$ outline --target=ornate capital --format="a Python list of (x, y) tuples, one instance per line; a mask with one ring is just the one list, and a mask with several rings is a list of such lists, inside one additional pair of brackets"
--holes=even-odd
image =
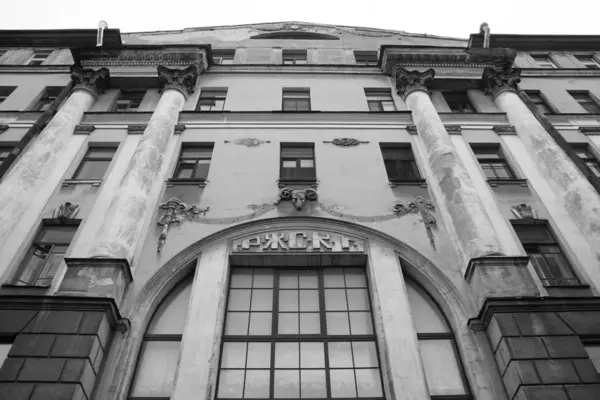
[(157, 67), (159, 81), (161, 88), (161, 92), (168, 89), (174, 89), (180, 91), (186, 98), (195, 91), (194, 89), (198, 75), (198, 71), (197, 66), (193, 65), (183, 69), (173, 69), (162, 66)]
[(521, 69), (513, 69), (509, 66), (505, 68), (501, 68), (485, 67), (483, 74), (483, 82), (485, 93), (492, 96), (492, 98), (496, 98), (500, 93), (508, 91), (516, 92), (517, 86), (521, 79), (520, 80)]
[(435, 75), (434, 69), (429, 69), (425, 72), (413, 71), (409, 71), (396, 64), (393, 70), (393, 74), (396, 84), (397, 93), (404, 99), (411, 93), (415, 91), (424, 91), (428, 93), (427, 86), (426, 88), (427, 82), (433, 79)]
[(71, 77), (75, 85), (75, 89), (81, 89), (86, 90), (96, 97), (101, 93), (103, 93), (110, 84), (110, 71), (106, 68), (101, 68), (97, 70), (89, 69), (85, 69), (77, 64), (70, 67)]

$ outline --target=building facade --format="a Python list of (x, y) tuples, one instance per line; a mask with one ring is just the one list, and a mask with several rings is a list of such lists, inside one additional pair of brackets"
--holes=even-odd
[(467, 40), (384, 30), (289, 22), (123, 34), (116, 30), (0, 31), (0, 398), (15, 400), (281, 399), (586, 400), (600, 398), (600, 36), (491, 35), (486, 24)]

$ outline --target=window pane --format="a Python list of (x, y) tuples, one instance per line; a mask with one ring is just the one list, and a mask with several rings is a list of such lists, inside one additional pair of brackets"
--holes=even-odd
[(270, 289), (254, 289), (252, 292), (252, 296), (251, 311), (268, 311), (272, 310), (273, 300), (273, 291)]
[(221, 365), (222, 368), (244, 368), (246, 361), (246, 349), (247, 343), (243, 342), (239, 343), (226, 342), (223, 346), (222, 358)]
[(208, 174), (210, 166), (210, 160), (198, 160), (197, 164), (196, 162), (196, 167), (193, 178), (198, 179), (206, 179), (208, 176)]
[(278, 318), (279, 316), (278, 325), (279, 323), (278, 330), (279, 334), (299, 334), (299, 313), (279, 313)]
[(187, 179), (192, 178), (193, 171), (195, 164), (195, 163), (181, 161), (178, 166), (176, 171), (174, 175), (174, 178), (179, 179)]
[(0, 343), (0, 367), (6, 359), (9, 352), (11, 348), (11, 344), (5, 343)]
[(112, 147), (93, 147), (89, 149), (87, 154), (86, 154), (85, 158), (105, 158), (112, 159), (113, 156), (116, 151), (116, 148)]
[(213, 148), (209, 146), (201, 147), (187, 146), (182, 148), (181, 157), (182, 158), (205, 159), (210, 159), (212, 155)]
[(347, 287), (366, 287), (366, 277), (363, 269), (359, 268), (345, 268), (344, 270), (345, 278), (345, 282)]
[(325, 368), (324, 353), (324, 344), (317, 342), (301, 342), (300, 345), (300, 354), (301, 358), (300, 367), (303, 368)]
[(343, 270), (340, 268), (327, 268), (324, 272), (324, 285), (326, 288), (341, 287), (345, 287)]
[(451, 340), (419, 340), (419, 347), (428, 386), (431, 395), (453, 395), (466, 394), (456, 355)]
[(245, 289), (231, 289), (229, 295), (228, 310), (237, 311), (246, 311), (250, 309), (251, 290)]
[(321, 333), (320, 320), (318, 313), (300, 313), (300, 334), (317, 334)]
[(356, 376), (358, 393), (358, 397), (381, 397), (382, 395), (381, 381), (379, 371), (378, 369), (359, 369), (355, 370)]
[(350, 312), (350, 317), (351, 335), (358, 335), (373, 334), (373, 329), (371, 316), (371, 312)]
[(73, 179), (102, 179), (105, 173), (109, 166), (111, 161), (105, 160), (84, 160), (80, 166), (79, 169)]
[(145, 342), (143, 347), (139, 365), (133, 385), (132, 396), (147, 397), (167, 397), (171, 396), (174, 386), (176, 373), (179, 361), (180, 342)]
[(300, 290), (300, 311), (319, 311), (319, 295), (317, 290)]
[(352, 342), (354, 361), (354, 366), (358, 368), (361, 367), (378, 367), (377, 354), (374, 342), (360, 341), (358, 342)]
[(147, 332), (151, 334), (182, 334), (188, 310), (192, 284), (190, 280), (187, 283), (177, 286), (163, 301), (153, 316), (148, 328)]
[(282, 166), (284, 167), (282, 168), (295, 168), (297, 163), (297, 161), (295, 160), (283, 160)]
[(274, 397), (279, 398), (299, 398), (299, 370), (275, 370)]
[(350, 342), (328, 342), (329, 359), (329, 363), (331, 368), (352, 368), (353, 366), (351, 347)]
[(310, 159), (301, 159), (300, 162), (300, 168), (313, 168), (314, 166), (314, 160)]
[[(294, 289), (298, 288), (298, 271), (294, 270), (281, 270), (279, 278), (279, 285), (280, 289)], [(294, 165), (295, 167), (295, 160)]]
[(344, 289), (325, 289), (325, 300), (326, 310), (331, 311), (336, 311), (347, 310), (348, 308), (346, 301), (346, 294)]
[(247, 370), (246, 373), (246, 377), (244, 395), (245, 398), (269, 398), (270, 382), (270, 370)]
[(427, 295), (423, 293), (421, 289), (417, 287), (409, 281), (406, 282), (408, 300), (410, 305), (412, 318), (418, 333), (436, 333), (449, 332), (447, 325), (437, 307), (430, 299)]
[(272, 330), (272, 316), (270, 312), (252, 312), (250, 318), (250, 322), (249, 335), (270, 335)]
[(271, 361), (271, 343), (256, 342), (252, 342), (248, 344), (247, 368), (269, 368)]
[(279, 293), (279, 311), (298, 311), (298, 290), (281, 290)]
[(76, 233), (78, 226), (44, 226), (39, 239), (39, 242), (48, 243), (57, 243), (69, 244)]
[(327, 333), (330, 335), (345, 335), (350, 334), (348, 317), (348, 313), (344, 312), (326, 312)]
[(249, 313), (245, 312), (228, 312), (227, 314), (225, 334), (228, 335), (248, 335), (248, 327)]
[(244, 370), (221, 370), (220, 373), (218, 397), (227, 398), (242, 398), (244, 378)]
[(318, 288), (318, 279), (316, 271), (304, 270), (300, 270), (299, 273), (299, 287), (302, 288)]
[(234, 268), (231, 273), (231, 277), (230, 288), (251, 288), (252, 284), (253, 272), (251, 268)]
[(275, 344), (275, 368), (299, 368), (299, 342), (279, 342)]
[(253, 287), (256, 288), (273, 288), (273, 283), (274, 277), (273, 270), (268, 268), (258, 268), (254, 270)]
[(354, 374), (354, 370), (350, 369), (343, 369), (339, 370), (330, 370), (331, 394), (333, 398), (348, 397), (356, 397), (356, 390)]
[(325, 370), (300, 370), (301, 380), (301, 398), (326, 398), (326, 389)]
[(359, 311), (370, 310), (369, 303), (368, 294), (366, 289), (348, 289), (347, 292), (348, 304), (349, 310), (354, 310)]

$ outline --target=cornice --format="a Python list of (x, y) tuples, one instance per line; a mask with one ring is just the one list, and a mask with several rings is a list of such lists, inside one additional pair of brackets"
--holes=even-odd
[(217, 73), (223, 73), (230, 74), (241, 73), (264, 74), (335, 74), (378, 75), (383, 75), (382, 69), (378, 66), (369, 66), (350, 64), (316, 64), (294, 65), (268, 64), (236, 64), (232, 65), (212, 65), (204, 74)]
[(157, 67), (159, 66), (179, 68), (194, 65), (201, 71), (207, 67), (206, 49), (205, 46), (195, 46), (191, 45), (187, 46), (166, 46), (136, 46), (111, 49), (101, 48), (103, 49), (91, 48), (73, 51), (73, 56), (76, 63), (80, 63), (84, 67)]
[(554, 69), (544, 68), (522, 68), (521, 71), (522, 71), (521, 76), (524, 77), (548, 77), (552, 78), (579, 77), (600, 77), (600, 70), (594, 70), (586, 68), (558, 68)]
[(569, 114), (544, 114), (549, 121), (554, 125), (600, 125), (600, 114), (576, 113), (571, 113)]
[(66, 74), (70, 72), (71, 65), (38, 65), (34, 66), (24, 65), (12, 65), (0, 64), (0, 73), (14, 73), (21, 74), (19, 73), (35, 74)]

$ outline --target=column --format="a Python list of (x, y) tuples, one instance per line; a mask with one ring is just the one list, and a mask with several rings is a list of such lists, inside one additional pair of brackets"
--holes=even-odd
[(103, 68), (96, 71), (73, 65), (71, 69), (71, 77), (75, 84), (71, 94), (40, 134), (31, 143), (0, 184), (0, 253), (2, 257), (0, 267), (9, 263), (16, 250), (28, 236), (44, 207), (68, 168), (75, 150), (69, 148), (75, 127), (82, 119), (84, 113), (90, 109), (96, 98), (109, 84), (109, 69)]

